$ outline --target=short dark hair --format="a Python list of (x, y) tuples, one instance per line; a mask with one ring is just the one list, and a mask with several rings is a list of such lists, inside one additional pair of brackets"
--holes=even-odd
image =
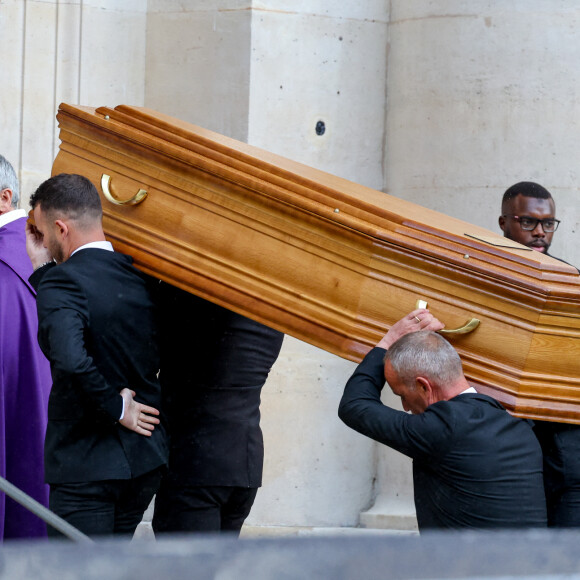
[(523, 181), (513, 185), (506, 190), (503, 196), (502, 205), (514, 199), (519, 195), (541, 199), (552, 199), (551, 193), (544, 187), (534, 182), (527, 181)]
[(82, 219), (87, 218), (96, 220), (102, 218), (102, 207), (99, 195), (93, 183), (83, 176), (75, 174), (67, 174), (63, 173), (52, 177), (42, 183), (30, 198), (30, 205), (33, 210), (40, 204), (44, 213), (61, 213), (72, 219)]

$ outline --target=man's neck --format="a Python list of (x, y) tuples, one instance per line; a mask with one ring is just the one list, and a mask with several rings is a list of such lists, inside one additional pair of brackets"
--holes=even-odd
[(471, 386), (463, 376), (461, 379), (451, 385), (446, 387), (444, 391), (442, 396), (442, 400), (449, 400), (457, 396), (465, 391), (465, 390), (470, 388)]
[(88, 244), (96, 242), (105, 242), (106, 240), (104, 233), (101, 228), (87, 232), (75, 232), (69, 242), (67, 254), (69, 258), (75, 251)]
[(77, 252), (86, 249), (96, 249), (114, 252), (114, 249), (112, 245), (109, 241), (96, 241), (92, 242), (89, 242), (78, 248), (72, 252), (69, 258)]
[(0, 213), (0, 228), (16, 220), (26, 216), (26, 212), (23, 210), (14, 208), (11, 210)]

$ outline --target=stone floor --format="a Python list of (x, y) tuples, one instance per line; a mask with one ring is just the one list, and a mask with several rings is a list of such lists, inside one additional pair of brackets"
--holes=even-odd
[[(272, 538), (301, 537), (338, 537), (353, 536), (362, 537), (366, 535), (371, 536), (408, 536), (419, 535), (417, 531), (377, 529), (354, 527), (301, 527), (279, 526), (243, 526), (239, 539)], [(150, 522), (142, 522), (137, 529), (134, 538), (140, 540), (149, 540), (154, 541), (155, 537)]]
[[(418, 530), (408, 530), (362, 527), (319, 527), (297, 526), (248, 526), (243, 526), (240, 536), (241, 539), (260, 538), (306, 537), (323, 537), (352, 536), (377, 535), (400, 536), (418, 535)], [(143, 521), (139, 525), (135, 533), (134, 538), (140, 540), (156, 540), (151, 525), (153, 510), (153, 501), (144, 515)]]

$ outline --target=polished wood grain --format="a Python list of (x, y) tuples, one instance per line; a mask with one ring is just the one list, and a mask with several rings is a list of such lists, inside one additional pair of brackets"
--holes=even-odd
[(101, 192), (102, 175), (111, 176), (106, 185), (115, 201), (133, 200), (140, 189), (147, 193), (141, 203), (120, 205), (103, 198), (105, 232), (118, 250), (132, 255), (139, 269), (345, 358), (358, 362), (391, 325), (413, 308), (417, 299), (426, 299), (432, 312), (452, 329), (475, 317), (482, 323), (470, 334), (448, 337), (460, 353), (468, 379), (479, 389), (494, 396), (516, 415), (580, 423), (580, 277), (574, 268), (475, 226), (146, 109), (126, 106), (93, 109), (61, 104), (58, 114), (61, 144), (52, 173), (73, 172), (88, 176)]

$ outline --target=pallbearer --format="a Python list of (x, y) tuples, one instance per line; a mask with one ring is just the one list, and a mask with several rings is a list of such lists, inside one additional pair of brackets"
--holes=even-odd
[(156, 534), (164, 532), (226, 532), (237, 535), (249, 513), (262, 481), (264, 449), (260, 420), (260, 404), (261, 390), (282, 346), (283, 334), (257, 322), (164, 283), (161, 287), (161, 346), (162, 360), (160, 377), (168, 423), (170, 450), (169, 470), (156, 497), (153, 525)]
[[(542, 454), (530, 422), (510, 416), (499, 403), (490, 397), (477, 393), (468, 383), (463, 373), (460, 359), (454, 348), (436, 332), (444, 326), (426, 310), (415, 310), (395, 324), (358, 367), (346, 385), (339, 409), (339, 415), (344, 422), (355, 430), (412, 458), (415, 506), (420, 531), (435, 528), (504, 528), (545, 527), (546, 513), (542, 476)], [(400, 396), (404, 409), (412, 414), (392, 409), (382, 403), (379, 397), (386, 379), (394, 395)]]
[[(580, 527), (580, 426), (561, 422), (535, 421), (535, 431), (541, 443), (544, 455), (544, 475), (548, 512), (548, 525), (555, 527)], [(547, 254), (554, 234), (558, 226), (555, 203), (549, 191), (539, 184), (532, 182), (520, 182), (507, 189), (502, 199), (502, 214), (498, 220), (505, 237), (519, 242), (537, 251)]]

